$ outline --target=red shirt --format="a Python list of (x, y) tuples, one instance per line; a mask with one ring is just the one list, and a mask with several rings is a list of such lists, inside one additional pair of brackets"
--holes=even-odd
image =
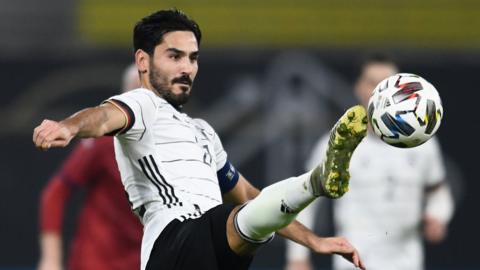
[(140, 250), (142, 234), (142, 227), (139, 221), (132, 212), (125, 193), (114, 156), (113, 141), (111, 137), (103, 137), (96, 139), (89, 139), (81, 141), (67, 158), (61, 168), (43, 191), (40, 216), (41, 232), (60, 232), (63, 216), (64, 206), (70, 195), (71, 190), (77, 187), (84, 187), (86, 191), (86, 197), (77, 224), (76, 232), (71, 244), (67, 265), (69, 270), (107, 270), (111, 269), (120, 270), (140, 269)]

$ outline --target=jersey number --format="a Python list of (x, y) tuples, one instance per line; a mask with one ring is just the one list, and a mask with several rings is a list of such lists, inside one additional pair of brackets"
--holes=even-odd
[(203, 157), (203, 162), (208, 165), (211, 166), (212, 160), (212, 156), (209, 149), (207, 145), (203, 145), (204, 152)]

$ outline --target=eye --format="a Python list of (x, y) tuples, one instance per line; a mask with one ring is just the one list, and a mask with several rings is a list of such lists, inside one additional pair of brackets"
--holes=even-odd
[(170, 59), (176, 60), (176, 61), (180, 59), (182, 57), (178, 54), (171, 54), (170, 57)]

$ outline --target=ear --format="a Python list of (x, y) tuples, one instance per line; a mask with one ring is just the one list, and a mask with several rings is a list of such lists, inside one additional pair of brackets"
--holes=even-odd
[(149, 58), (150, 56), (144, 51), (140, 49), (138, 49), (135, 53), (135, 62), (140, 73), (143, 74), (147, 73), (148, 72), (150, 68), (149, 65), (150, 63)]

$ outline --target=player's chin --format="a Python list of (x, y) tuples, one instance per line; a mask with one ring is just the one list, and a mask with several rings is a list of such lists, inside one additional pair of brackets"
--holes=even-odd
[(178, 93), (173, 92), (172, 100), (174, 104), (178, 105), (182, 105), (188, 102), (188, 101), (190, 97), (190, 90), (186, 91), (181, 91)]

